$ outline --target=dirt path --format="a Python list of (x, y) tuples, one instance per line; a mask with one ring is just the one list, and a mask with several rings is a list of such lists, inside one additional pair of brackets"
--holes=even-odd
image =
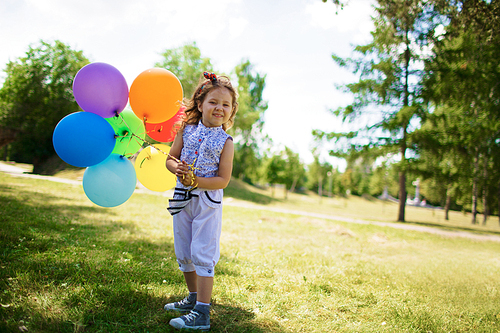
[[(361, 224), (368, 224), (386, 227), (438, 234), (447, 237), (460, 237), (472, 239), (480, 241), (489, 241), (500, 242), (500, 236), (488, 234), (477, 234), (472, 232), (444, 230), (438, 228), (391, 222), (385, 222), (356, 219), (346, 217), (301, 211), (282, 209), (232, 200), (232, 198), (227, 198), (223, 200), (225, 205), (236, 207), (264, 210), (273, 212), (312, 217), (336, 221)], [(26, 173), (26, 170), (4, 162), (0, 162), (0, 172), (8, 173), (15, 176), (42, 179), (63, 183), (75, 185), (81, 185), (81, 181), (72, 180), (50, 176), (37, 175)], [(165, 196), (165, 192), (155, 192), (142, 188), (138, 188), (135, 192), (154, 194)]]
[(336, 221), (361, 224), (368, 224), (386, 227), (424, 232), (438, 234), (447, 237), (460, 237), (483, 241), (489, 241), (500, 242), (500, 236), (488, 234), (477, 234), (472, 232), (462, 231), (457, 231), (445, 230), (434, 227), (419, 226), (417, 225), (392, 222), (385, 222), (365, 220), (317, 213), (276, 208), (253, 204), (249, 204), (242, 202), (234, 202), (229, 198), (224, 200), (224, 205), (228, 205), (245, 208), (265, 210), (279, 213), (292, 214), (301, 216), (305, 216)]

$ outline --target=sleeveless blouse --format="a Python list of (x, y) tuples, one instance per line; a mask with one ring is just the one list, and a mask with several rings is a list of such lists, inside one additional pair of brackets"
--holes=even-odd
[[(180, 158), (188, 164), (194, 164), (195, 169), (194, 174), (201, 177), (214, 177), (218, 175), (218, 172), (221, 154), (227, 139), (233, 139), (221, 127), (205, 127), (201, 121), (196, 125), (188, 125), (184, 128), (183, 135), (183, 146)], [(169, 201), (170, 206), (168, 210), (172, 215), (176, 215), (190, 202), (193, 197), (200, 197), (203, 202), (210, 208), (217, 208), (222, 206), (223, 189), (214, 190), (192, 189), (185, 186), (178, 180), (174, 193), (174, 197)]]
[(218, 175), (219, 164), (221, 154), (227, 139), (232, 137), (225, 132), (222, 128), (222, 126), (216, 127), (205, 127), (200, 120), (199, 125), (188, 125), (184, 128), (183, 135), (183, 146), (180, 159), (187, 162), (187, 164), (191, 164), (194, 162), (195, 171), (194, 172), (196, 176), (207, 177), (213, 177)]

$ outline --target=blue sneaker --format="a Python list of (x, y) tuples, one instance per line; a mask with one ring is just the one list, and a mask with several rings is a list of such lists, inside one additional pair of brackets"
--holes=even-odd
[(195, 330), (199, 330), (206, 331), (210, 330), (210, 321), (209, 308), (207, 312), (206, 309), (202, 309), (198, 306), (189, 313), (178, 318), (172, 319), (169, 324), (174, 327), (178, 329)]
[(169, 303), (167, 303), (164, 307), (165, 310), (171, 310), (176, 311), (181, 313), (185, 313), (190, 311), (193, 310), (196, 304), (197, 298), (197, 294), (191, 294), (179, 302)]

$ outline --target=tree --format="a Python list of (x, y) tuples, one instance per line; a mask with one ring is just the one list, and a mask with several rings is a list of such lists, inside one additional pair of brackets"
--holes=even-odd
[(344, 156), (351, 151), (364, 152), (383, 147), (380, 151), (388, 154), (399, 153), (399, 208), (397, 221), (405, 221), (406, 185), (406, 173), (409, 161), (408, 152), (411, 133), (425, 116), (425, 108), (420, 97), (422, 72), (421, 67), (421, 60), (429, 41), (427, 37), (433, 35), (435, 28), (439, 22), (433, 18), (434, 13), (423, 0), (398, 1), (394, 0), (378, 0), (377, 15), (374, 19), (375, 29), (372, 42), (366, 45), (356, 46), (354, 50), (356, 57), (344, 59), (334, 55), (333, 59), (340, 66), (348, 69), (359, 76), (358, 82), (344, 86), (345, 91), (353, 94), (354, 100), (349, 106), (339, 108), (334, 114), (342, 117), (342, 121), (351, 123), (368, 120), (367, 124), (347, 133), (326, 133), (319, 131), (312, 132), (318, 140), (325, 139), (346, 142), (349, 148), (337, 148), (332, 150), (333, 155)]
[(285, 185), (286, 197), (289, 190), (292, 193), (296, 188), (301, 186), (305, 177), (305, 169), (299, 158), (299, 155), (287, 147), (283, 148), (285, 149), (275, 153), (267, 159), (266, 157), (263, 167), (264, 180), (271, 184), (281, 184)]
[(194, 41), (192, 44), (187, 44), (177, 48), (165, 50), (161, 55), (163, 56), (163, 60), (155, 64), (156, 67), (160, 67), (169, 70), (178, 77), (182, 84), (184, 95), (185, 97), (190, 98), (194, 92), (204, 71), (213, 72), (213, 69), (210, 58), (201, 56), (201, 52)]
[[(318, 151), (315, 149), (313, 152), (313, 157), (314, 159), (312, 163), (308, 165), (307, 176), (307, 181), (306, 185), (309, 190), (317, 191), (318, 195), (322, 196), (327, 182), (326, 182), (329, 172), (332, 172), (332, 167), (329, 163), (321, 163)], [(348, 189), (343, 183), (341, 187)]]
[(286, 187), (287, 191), (294, 192), (296, 188), (301, 187), (304, 181), (306, 172), (303, 163), (300, 161), (299, 154), (294, 152), (289, 148), (285, 146), (285, 149), (282, 154), (282, 155), (286, 162), (284, 170), (284, 183)]
[(52, 143), (52, 133), (57, 123), (65, 116), (80, 110), (73, 97), (72, 88), (73, 78), (80, 69), (90, 62), (83, 55), (82, 51), (74, 51), (67, 45), (59, 41), (51, 43), (40, 41), (39, 45), (34, 47), (30, 46), (25, 56), (8, 63), (5, 71), (7, 75), (3, 86), (0, 90), (0, 129), (3, 134), (6, 129), (15, 135), (15, 140), (12, 144), (12, 152), (16, 160), (33, 164), (33, 173), (50, 173), (55, 170), (44, 170), (43, 165), (47, 160), (56, 155)]
[(252, 184), (256, 182), (260, 179), (259, 168), (261, 164), (261, 157), (256, 147), (240, 142), (235, 142), (235, 152), (233, 167), (233, 176), (238, 178), (248, 183)]
[[(419, 143), (417, 152), (419, 159), (415, 164), (415, 169), (417, 173), (427, 180), (428, 188), (432, 188), (433, 192), (429, 192), (425, 193), (428, 202), (435, 205), (444, 206), (445, 219), (448, 220), (450, 209), (461, 195), (458, 184), (461, 179), (469, 178), (471, 173), (469, 159), (466, 152), (463, 148), (463, 144), (459, 134), (457, 136), (457, 130), (456, 123), (448, 120), (453, 119), (458, 115), (446, 108), (440, 107), (434, 110), (428, 117), (419, 130), (414, 133), (414, 138), (418, 138)], [(423, 189), (422, 193), (427, 192)]]
[(369, 194), (370, 192), (370, 185), (374, 167), (373, 166), (375, 161), (373, 157), (372, 159), (369, 154), (364, 154), (360, 156), (356, 156), (359, 154), (353, 154), (347, 158), (347, 163), (346, 170), (349, 174), (350, 179), (349, 183), (350, 183), (349, 189), (352, 194), (358, 195)]
[(277, 153), (265, 159), (262, 167), (263, 169), (263, 178), (266, 182), (270, 184), (272, 188), (272, 194), (274, 197), (274, 185), (279, 184), (283, 184), (285, 176), (284, 169), (285, 169), (286, 161), (283, 157), (281, 153)]
[[(455, 165), (460, 165), (459, 184), (453, 186), (465, 188), (472, 184), (470, 191), (461, 191), (471, 196), (472, 223), (476, 223), (480, 196), (482, 191), (484, 219), (486, 221), (490, 204), (488, 199), (491, 193), (500, 193), (496, 172), (489, 171), (498, 168), (496, 155), (499, 149), (500, 131), (500, 112), (499, 108), (500, 94), (500, 69), (498, 65), (500, 58), (500, 39), (497, 33), (500, 28), (500, 5), (498, 1), (462, 1), (456, 6), (462, 10), (450, 11), (449, 18), (450, 22), (443, 37), (436, 41), (432, 56), (426, 63), (425, 96), (437, 109), (429, 120), (438, 131), (437, 140), (444, 144), (448, 143), (446, 149), (454, 153), (451, 159)], [(462, 157), (463, 161), (457, 161), (458, 156)], [(500, 208), (500, 196), (497, 200)], [(492, 182), (497, 189), (491, 187)]]
[(254, 67), (249, 60), (245, 60), (235, 67), (234, 71), (237, 78), (239, 98), (239, 109), (238, 114), (235, 120), (235, 133), (240, 136), (244, 142), (249, 142), (256, 136), (261, 137), (260, 133), (264, 122), (263, 116), (268, 107), (267, 101), (263, 100), (263, 93), (265, 86), (266, 75), (262, 75), (254, 70)]
[(234, 126), (231, 132), (236, 138), (234, 166), (235, 171), (233, 174), (237, 177), (244, 179), (253, 179), (256, 175), (256, 167), (260, 164), (263, 157), (263, 143), (269, 142), (269, 138), (262, 134), (263, 116), (268, 107), (267, 101), (263, 100), (263, 93), (265, 86), (265, 80), (266, 76), (255, 71), (253, 66), (248, 59), (243, 61), (235, 67), (234, 72), (237, 79), (239, 99), (239, 109), (236, 117)]

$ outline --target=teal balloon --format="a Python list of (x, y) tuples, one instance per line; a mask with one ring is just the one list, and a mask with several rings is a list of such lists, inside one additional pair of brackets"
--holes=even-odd
[(145, 138), (145, 126), (142, 120), (139, 119), (132, 110), (126, 109), (116, 116), (110, 118), (106, 118), (113, 128), (117, 137), (116, 138), (116, 144), (112, 152), (113, 153), (124, 155), (126, 156), (135, 154), (141, 148)]
[(113, 151), (115, 144), (115, 134), (111, 125), (103, 118), (95, 113), (85, 112), (77, 112), (68, 115), (61, 119), (54, 129), (53, 136), (53, 145), (56, 152), (62, 160), (71, 165), (79, 167), (86, 167), (95, 165), (106, 159)]
[(112, 154), (102, 162), (94, 166), (89, 167), (85, 170), (83, 178), (83, 188), (86, 195), (91, 201), (97, 205), (104, 207), (115, 207), (120, 205), (127, 201), (131, 196), (135, 189), (137, 181), (135, 170), (133, 164), (126, 158), (118, 154)]

